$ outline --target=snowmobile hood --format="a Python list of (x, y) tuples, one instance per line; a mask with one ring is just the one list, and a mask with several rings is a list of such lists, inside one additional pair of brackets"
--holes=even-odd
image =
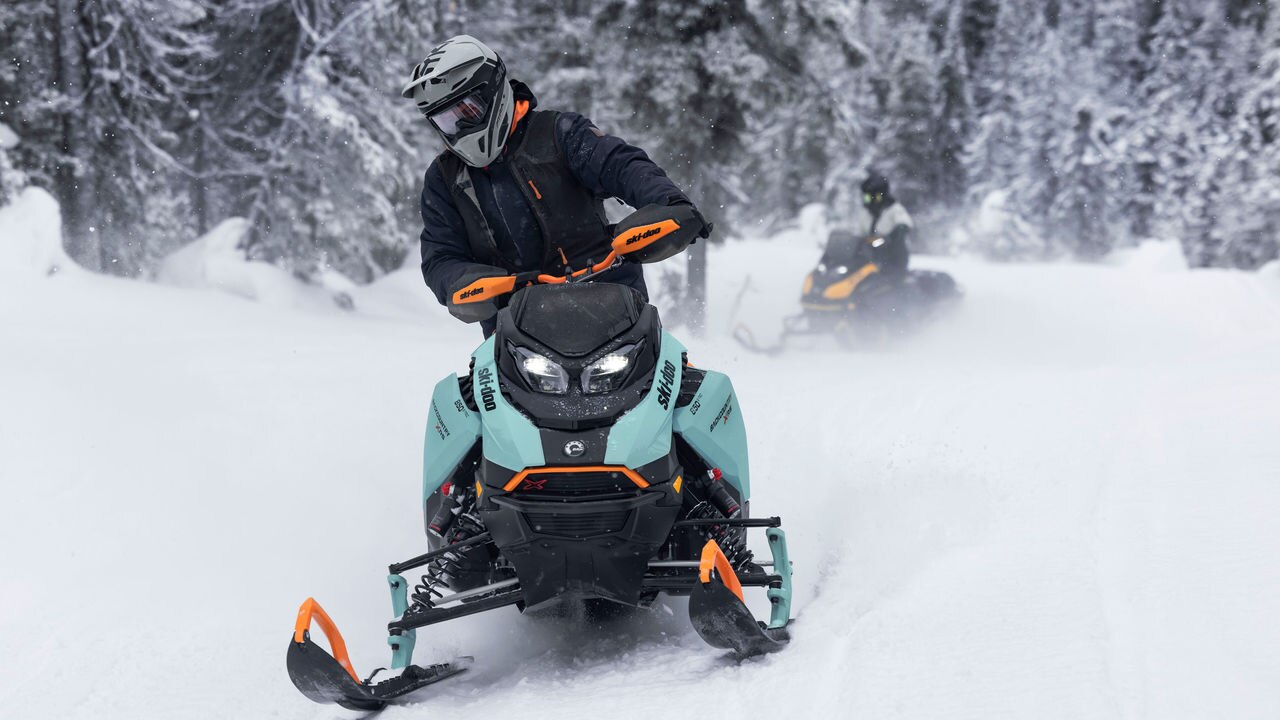
[(600, 348), (636, 325), (646, 304), (638, 292), (630, 287), (608, 283), (590, 283), (578, 285), (538, 285), (518, 293), (511, 302), (512, 322), (515, 328), (559, 354), (573, 358), (582, 357)]

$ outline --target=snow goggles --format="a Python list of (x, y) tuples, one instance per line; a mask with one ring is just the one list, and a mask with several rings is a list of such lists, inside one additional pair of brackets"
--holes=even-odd
[(479, 90), (460, 99), (452, 105), (434, 113), (429, 114), (428, 118), (438, 131), (449, 139), (455, 138), (460, 132), (474, 128), (482, 122), (488, 109), (488, 104)]
[(873, 202), (879, 202), (883, 200), (883, 193), (875, 193), (874, 195), (869, 193), (863, 193), (863, 203), (869, 205)]

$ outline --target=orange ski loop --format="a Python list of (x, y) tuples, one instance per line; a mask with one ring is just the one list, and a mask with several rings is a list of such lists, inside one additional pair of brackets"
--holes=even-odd
[(333, 656), (342, 667), (348, 672), (357, 684), (362, 684), (361, 679), (351, 664), (344, 641), (335, 624), (314, 598), (308, 598), (300, 607), (295, 625), (294, 642), (301, 643), (306, 640), (306, 634), (313, 619), (318, 623), (329, 643)]
[(737, 596), (739, 600), (745, 604), (741, 583), (735, 571), (720, 547), (715, 540), (708, 540), (701, 552), (699, 575), (700, 583), (707, 584), (711, 581), (711, 573), (713, 566), (724, 585)]

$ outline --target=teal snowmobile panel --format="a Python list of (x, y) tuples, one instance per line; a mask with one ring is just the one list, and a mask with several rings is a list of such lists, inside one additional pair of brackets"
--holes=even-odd
[(490, 337), (474, 352), (473, 389), (476, 405), (480, 412), (484, 456), (497, 465), (515, 471), (546, 464), (539, 430), (528, 418), (513, 407), (500, 391), (494, 337)]
[(462, 397), (457, 376), (451, 373), (436, 385), (433, 392), (424, 443), (423, 484), (423, 498), (429, 497), (444, 483), (472, 448), (481, 433), (480, 417), (468, 408)]
[(637, 406), (624, 414), (610, 429), (605, 456), (605, 464), (638, 468), (662, 458), (670, 452), (673, 416), (680, 387), (685, 347), (667, 332), (663, 331), (661, 337), (661, 349), (654, 369), (655, 377), (650, 390)]
[(711, 465), (720, 469), (725, 479), (738, 489), (744, 501), (750, 498), (748, 451), (744, 424), (732, 383), (726, 374), (706, 370), (705, 376), (691, 402), (675, 411), (674, 428), (692, 448)]

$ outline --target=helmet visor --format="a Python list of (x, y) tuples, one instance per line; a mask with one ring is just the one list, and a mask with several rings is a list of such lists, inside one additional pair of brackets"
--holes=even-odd
[(466, 96), (450, 106), (428, 116), (433, 125), (447, 138), (452, 139), (462, 132), (479, 126), (485, 116), (488, 106), (480, 92), (475, 92)]

